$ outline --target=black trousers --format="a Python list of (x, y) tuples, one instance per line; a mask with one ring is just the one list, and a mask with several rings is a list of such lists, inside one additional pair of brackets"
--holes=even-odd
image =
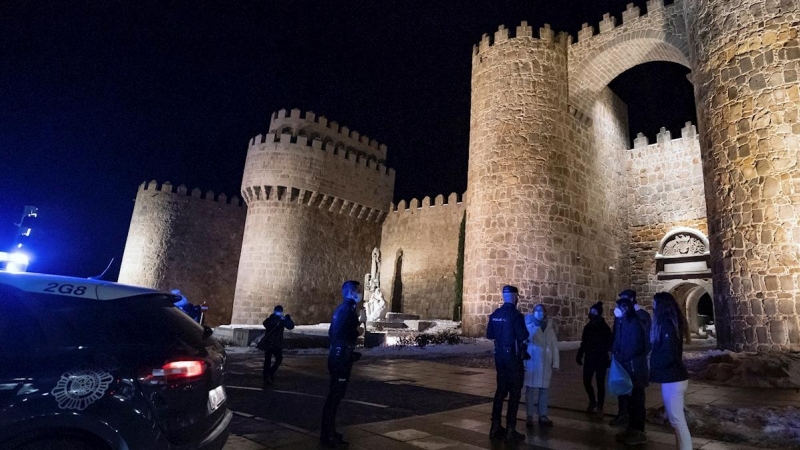
[[(595, 404), (601, 409), (603, 409), (605, 397), (605, 384), (608, 365), (607, 361), (592, 361), (587, 359), (584, 363), (583, 368), (583, 383), (591, 404)], [(591, 382), (594, 377), (596, 379), (597, 391), (597, 397), (595, 397), (595, 392)]]
[(629, 428), (634, 430), (643, 431), (645, 430), (646, 411), (645, 406), (645, 387), (638, 387), (634, 386), (627, 402), (627, 407), (629, 419)]
[[(271, 379), (274, 375), (281, 363), (283, 358), (282, 353), (282, 347), (271, 347), (266, 349), (265, 350), (265, 356), (262, 374), (264, 380)], [(274, 356), (274, 363), (271, 362)]]
[(626, 395), (622, 395), (618, 396), (618, 416), (623, 416), (627, 417), (629, 414), (628, 406), (629, 406), (631, 394)]
[(502, 409), (505, 397), (508, 396), (508, 404), (506, 416), (507, 429), (515, 429), (519, 404), (524, 378), (524, 368), (522, 360), (517, 356), (511, 353), (495, 353), (495, 361), (497, 376), (497, 389), (494, 398), (491, 419), (493, 423), (500, 423), (502, 418)]
[(352, 368), (352, 361), (349, 351), (332, 349), (328, 359), (328, 368), (330, 375), (329, 392), (323, 408), (320, 438), (324, 440), (333, 438), (336, 429), (335, 424), (335, 418), (339, 404), (345, 395)]

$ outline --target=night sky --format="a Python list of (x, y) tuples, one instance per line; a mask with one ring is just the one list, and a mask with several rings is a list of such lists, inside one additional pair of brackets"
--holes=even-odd
[[(33, 259), (29, 271), (85, 276), (98, 275), (112, 257), (116, 259), (108, 278), (116, 280), (138, 184), (152, 179), (238, 195), (248, 139), (267, 130), (270, 113), (281, 108), (311, 110), (389, 145), (389, 165), (397, 170), (395, 200), (466, 190), (472, 45), (502, 24), (512, 29), (523, 19), (538, 29), (545, 22), (576, 37), (583, 21), (596, 26), (606, 11), (619, 17), (629, 0), (488, 1), (450, 0), (377, 0), (344, 2), (311, 0), (271, 1), (63, 1), (41, 2), (2, 0), (0, 10), (0, 251), (11, 248), (24, 204), (39, 206), (40, 214), (27, 245)], [(611, 87), (629, 105), (631, 136), (642, 130), (653, 140), (659, 128), (666, 125), (676, 137), (685, 120), (695, 121), (694, 102), (686, 68), (670, 63), (651, 63), (631, 69), (612, 82)], [(635, 2), (645, 11), (645, 0)]]

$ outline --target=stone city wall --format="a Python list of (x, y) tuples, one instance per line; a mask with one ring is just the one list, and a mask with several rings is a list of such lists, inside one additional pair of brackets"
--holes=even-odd
[(680, 138), (672, 139), (669, 131), (662, 128), (655, 143), (649, 144), (648, 138), (640, 133), (634, 143), (634, 148), (627, 152), (627, 173), (629, 198), (631, 285), (637, 291), (639, 302), (649, 309), (653, 295), (668, 288), (672, 283), (657, 278), (655, 257), (661, 240), (669, 231), (679, 227), (690, 227), (707, 234), (706, 208), (699, 139), (695, 128), (690, 122), (682, 130)]
[(459, 230), (465, 210), (464, 198), (459, 201), (457, 194), (453, 193), (446, 199), (441, 194), (432, 201), (426, 196), (421, 203), (416, 199), (411, 200), (406, 208), (406, 201), (392, 206), (383, 224), (381, 240), (381, 288), (387, 303), (387, 309), (404, 313), (417, 314), (426, 319), (452, 319), (453, 313)]
[(139, 186), (118, 280), (122, 283), (148, 287), (166, 291), (179, 287), (191, 303), (198, 304), (206, 301), (210, 308), (203, 323), (213, 326), (230, 322), (238, 263), (243, 235), (246, 211), (239, 198), (233, 195), (229, 200), (225, 194), (216, 195), (210, 190), (203, 196), (199, 188), (189, 192), (182, 184), (175, 189), (168, 181), (162, 184), (152, 181)]
[(318, 138), (310, 140), (305, 136), (295, 136), (286, 133), (282, 134), (269, 133), (265, 135), (259, 135), (250, 141), (244, 172), (242, 184), (243, 189), (247, 187), (285, 186), (325, 194), (384, 211), (392, 200), (395, 172), (373, 158), (361, 156), (356, 152), (340, 147), (336, 147), (334, 143), (324, 143)]
[(558, 321), (561, 339), (578, 338), (589, 305), (599, 300), (612, 300), (616, 289), (628, 283), (626, 188), (621, 165), (627, 146), (627, 114), (625, 106), (606, 88), (589, 111), (579, 114), (567, 105), (567, 35), (555, 36), (548, 26), (540, 30), (540, 39), (532, 38), (532, 29), (523, 22), (512, 39), (506, 27), (500, 27), (493, 41), (486, 35), (473, 53), (472, 102), (464, 289), (465, 331), (473, 336), (484, 334), (487, 315), (501, 303), (501, 287), (506, 283), (520, 286), (522, 312), (530, 312), (537, 303), (547, 304), (550, 315)]
[(248, 205), (248, 210), (236, 288), (233, 322), (241, 324), (259, 324), (276, 304), (282, 304), (299, 324), (330, 321), (333, 307), (341, 300), (341, 284), (348, 279), (362, 281), (370, 266), (371, 249), (380, 246), (381, 225), (392, 198), (395, 173), (377, 156), (385, 156), (386, 147), (310, 112), (301, 115), (300, 110), (292, 110), (288, 118), (283, 110), (272, 116), (271, 133), (257, 136), (250, 142), (242, 182), (242, 195)]
[(800, 297), (800, 168), (797, 157), (800, 146), (800, 0), (747, 0), (727, 1), (695, 0), (684, 2), (693, 56), (692, 68), (701, 134), (707, 195), (715, 312), (728, 320), (718, 322), (717, 332), (722, 346), (736, 350), (800, 350), (800, 321), (797, 304)]
[(288, 114), (284, 108), (271, 115), (269, 132), (277, 135), (286, 134), (306, 136), (309, 142), (319, 137), (323, 144), (332, 143), (334, 148), (339, 147), (373, 157), (384, 165), (388, 150), (387, 146), (371, 139), (366, 135), (362, 135), (357, 131), (352, 131), (346, 126), (340, 126), (336, 121), (330, 121), (324, 116), (318, 116), (310, 111), (302, 112), (298, 109), (292, 109)]
[(299, 324), (310, 324), (330, 321), (333, 310), (341, 300), (341, 284), (348, 279), (361, 281), (370, 268), (370, 255), (373, 248), (380, 245), (381, 222), (383, 215), (365, 213), (367, 208), (322, 195), (303, 195), (290, 189), (275, 187), (256, 195), (253, 189), (247, 189), (248, 208), (236, 290), (232, 324), (260, 324), (278, 303)]

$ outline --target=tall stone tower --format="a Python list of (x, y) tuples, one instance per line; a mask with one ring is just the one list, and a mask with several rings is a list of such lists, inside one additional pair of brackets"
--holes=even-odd
[(566, 197), (557, 192), (567, 173), (557, 169), (560, 151), (564, 146), (567, 105), (567, 42), (562, 34), (557, 41), (548, 29), (543, 29), (541, 39), (532, 37), (532, 29), (525, 22), (516, 30), (516, 37), (509, 39), (508, 30), (502, 27), (495, 34), (493, 44), (485, 34), (480, 44), (473, 52), (471, 109), (464, 273), (464, 329), (470, 335), (482, 335), (487, 315), (502, 302), (501, 289), (505, 283), (518, 285), (523, 295), (546, 296), (550, 294), (541, 262), (558, 258), (565, 240), (550, 221), (551, 215), (566, 208)]
[(340, 300), (338, 292), (343, 281), (350, 279), (360, 280), (369, 270), (371, 249), (380, 245), (381, 225), (392, 199), (395, 174), (385, 164), (387, 147), (313, 113), (294, 109), (288, 114), (284, 109), (272, 116), (268, 134), (257, 136), (250, 141), (242, 183), (242, 195), (248, 206), (234, 301), (232, 323), (259, 324), (278, 303), (300, 323), (328, 321), (333, 307)]
[(716, 315), (731, 319), (717, 321), (720, 341), (739, 350), (800, 350), (800, 330), (797, 301), (800, 297), (800, 161), (797, 154), (800, 149), (800, 39), (800, 1), (796, 0), (685, 0), (684, 8), (690, 34), (695, 95), (698, 107), (710, 236)]

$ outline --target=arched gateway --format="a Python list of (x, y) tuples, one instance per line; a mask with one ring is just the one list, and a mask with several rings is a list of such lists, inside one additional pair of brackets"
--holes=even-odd
[[(592, 27), (584, 26), (575, 44), (567, 34), (556, 35), (546, 25), (536, 37), (525, 21), (512, 33), (502, 25), (492, 38), (485, 35), (473, 52), (472, 101), (464, 286), (465, 330), (474, 335), (482, 334), (487, 314), (500, 302), (500, 287), (507, 282), (521, 287), (523, 311), (542, 301), (560, 322), (564, 337), (576, 337), (588, 306), (596, 300), (612, 301), (619, 289), (633, 285), (645, 300), (652, 294), (657, 245), (666, 232), (680, 225), (709, 231), (714, 298), (720, 343), (727, 348), (765, 350), (800, 349), (800, 334), (795, 300), (798, 290), (800, 224), (794, 211), (800, 207), (800, 185), (789, 181), (800, 176), (800, 167), (793, 158), (800, 146), (799, 95), (795, 78), (800, 52), (797, 25), (798, 0), (725, 2), (682, 0), (665, 7), (662, 0), (650, 0), (645, 14), (630, 5), (619, 27), (612, 16), (606, 14), (596, 36)], [(652, 61), (668, 61), (691, 67), (700, 120), (699, 134), (691, 125), (675, 140), (664, 129), (652, 146), (641, 136), (632, 150), (627, 147), (627, 108), (606, 86), (629, 67)]]

